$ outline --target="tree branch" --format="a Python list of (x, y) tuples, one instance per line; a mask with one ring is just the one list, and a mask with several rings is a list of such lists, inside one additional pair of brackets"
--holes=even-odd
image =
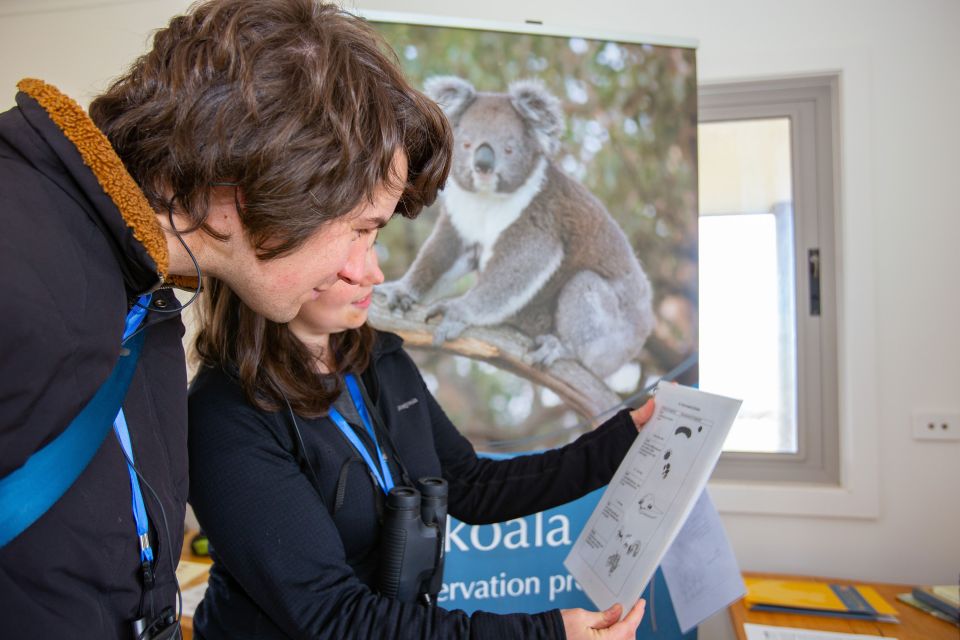
[(433, 345), (433, 328), (438, 322), (425, 322), (425, 307), (416, 304), (407, 312), (392, 312), (375, 296), (369, 312), (369, 323), (377, 329), (398, 333), (408, 345), (421, 349), (438, 351), (485, 361), (552, 390), (580, 415), (595, 424), (609, 415), (612, 409), (621, 405), (621, 398), (576, 360), (560, 359), (546, 367), (531, 364), (526, 357), (532, 347), (532, 339), (509, 327), (469, 327), (457, 339), (438, 345)]

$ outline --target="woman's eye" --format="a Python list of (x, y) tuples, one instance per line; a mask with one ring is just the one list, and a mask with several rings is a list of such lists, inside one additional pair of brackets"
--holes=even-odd
[(355, 230), (355, 240), (360, 240), (361, 238), (370, 239), (371, 246), (376, 239), (378, 234), (379, 228), (373, 228), (371, 229), (359, 229)]

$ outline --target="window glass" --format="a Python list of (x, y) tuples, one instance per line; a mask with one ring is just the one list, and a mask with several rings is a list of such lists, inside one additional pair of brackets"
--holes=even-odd
[(744, 399), (743, 407), (726, 443), (725, 451), (764, 453), (797, 453), (798, 446), (797, 422), (795, 289), (790, 134), (789, 118), (710, 122), (699, 125), (700, 251), (700, 385), (703, 390)]
[(790, 118), (771, 118), (701, 123), (698, 128), (699, 178), (700, 215), (759, 212), (770, 212), (773, 203), (792, 201), (790, 130)]

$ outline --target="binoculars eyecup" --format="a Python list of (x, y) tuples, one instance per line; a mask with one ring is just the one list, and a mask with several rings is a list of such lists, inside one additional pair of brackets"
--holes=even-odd
[(395, 486), (389, 493), (387, 499), (387, 507), (395, 513), (395, 517), (403, 518), (407, 518), (419, 515), (421, 500), (421, 494), (414, 488), (403, 486)]

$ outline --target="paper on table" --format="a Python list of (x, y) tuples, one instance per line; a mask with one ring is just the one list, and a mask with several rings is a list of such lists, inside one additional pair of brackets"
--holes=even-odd
[(739, 567), (717, 511), (705, 488), (660, 564), (678, 620), (681, 632), (685, 634), (711, 616), (745, 595), (746, 590)]
[(656, 412), (634, 442), (567, 557), (564, 564), (594, 603), (602, 610), (618, 602), (628, 611), (640, 596), (703, 489), (719, 457), (722, 446), (742, 402), (678, 385), (661, 385), (656, 394)]
[(771, 626), (745, 623), (744, 628), (747, 640), (898, 640), (892, 637), (844, 633)]
[(194, 615), (198, 606), (202, 600), (208, 587), (208, 583), (204, 582), (182, 591), (183, 610), (182, 611), (183, 616), (192, 618)]

